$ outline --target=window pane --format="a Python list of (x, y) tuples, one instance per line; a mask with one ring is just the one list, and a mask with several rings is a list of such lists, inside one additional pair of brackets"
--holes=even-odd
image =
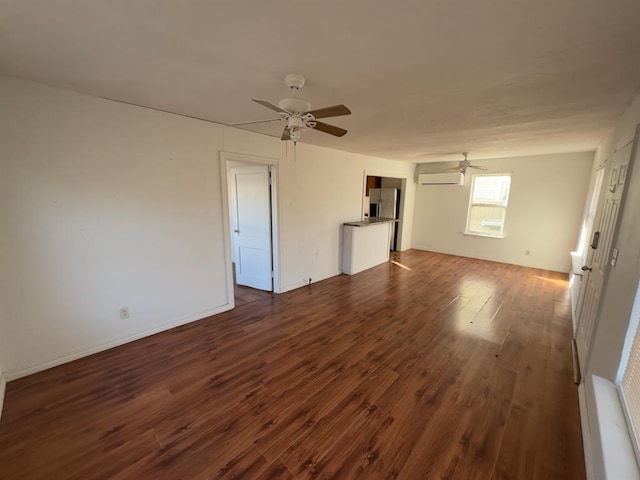
[(510, 176), (476, 176), (474, 179), (473, 189), (471, 203), (493, 204), (497, 205), (506, 206), (509, 194), (510, 180)]
[(468, 232), (490, 235), (502, 235), (503, 231), (505, 215), (506, 211), (504, 207), (494, 206), (471, 206), (469, 213)]

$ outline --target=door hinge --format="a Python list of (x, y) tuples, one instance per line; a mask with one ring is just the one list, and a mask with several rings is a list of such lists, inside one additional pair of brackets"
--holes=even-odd
[(268, 180), (270, 187), (272, 184), (272, 173), (270, 170), (268, 173)]
[(271, 277), (273, 280), (274, 276), (274, 272), (272, 269), (271, 273)]

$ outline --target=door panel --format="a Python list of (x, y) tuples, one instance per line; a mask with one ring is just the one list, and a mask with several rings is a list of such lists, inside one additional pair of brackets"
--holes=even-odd
[(269, 175), (269, 166), (250, 166), (233, 168), (233, 173), (235, 185), (235, 205), (237, 209), (237, 225), (233, 233), (236, 252), (236, 280), (238, 284), (268, 291), (272, 290), (271, 218)]
[(589, 250), (586, 265), (589, 269), (584, 271), (582, 285), (580, 291), (576, 315), (578, 320), (578, 326), (576, 336), (576, 343), (581, 371), (585, 372), (587, 368), (587, 363), (600, 306), (600, 300), (607, 273), (609, 268), (609, 260), (618, 223), (618, 219), (626, 178), (626, 173), (630, 159), (633, 144), (630, 143), (613, 154), (611, 163), (608, 167), (608, 181), (603, 182), (602, 201), (596, 214), (595, 231), (600, 233), (597, 245), (592, 245)]

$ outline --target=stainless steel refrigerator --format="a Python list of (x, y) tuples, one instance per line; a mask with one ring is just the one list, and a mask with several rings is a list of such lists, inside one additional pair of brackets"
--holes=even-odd
[[(400, 191), (396, 188), (372, 188), (369, 190), (370, 198), (370, 217), (377, 217), (399, 219), (400, 195)], [(398, 228), (397, 222), (394, 222), (391, 227), (390, 244), (390, 251), (396, 251)]]

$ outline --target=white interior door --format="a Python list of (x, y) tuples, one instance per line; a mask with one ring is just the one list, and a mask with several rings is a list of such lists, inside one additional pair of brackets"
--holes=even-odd
[(234, 238), (233, 245), (235, 249), (236, 275), (236, 281), (239, 285), (243, 285), (263, 290), (272, 291), (271, 213), (269, 175), (269, 166), (257, 166), (236, 167), (232, 169), (235, 197), (231, 203), (235, 205), (236, 211), (232, 234)]
[(602, 195), (603, 199), (596, 215), (595, 228), (584, 271), (577, 309), (578, 328), (576, 336), (576, 343), (581, 370), (585, 371), (599, 309), (601, 296), (611, 257), (611, 251), (618, 222), (618, 218), (630, 160), (633, 142), (628, 144), (614, 153), (611, 164), (606, 175)]

